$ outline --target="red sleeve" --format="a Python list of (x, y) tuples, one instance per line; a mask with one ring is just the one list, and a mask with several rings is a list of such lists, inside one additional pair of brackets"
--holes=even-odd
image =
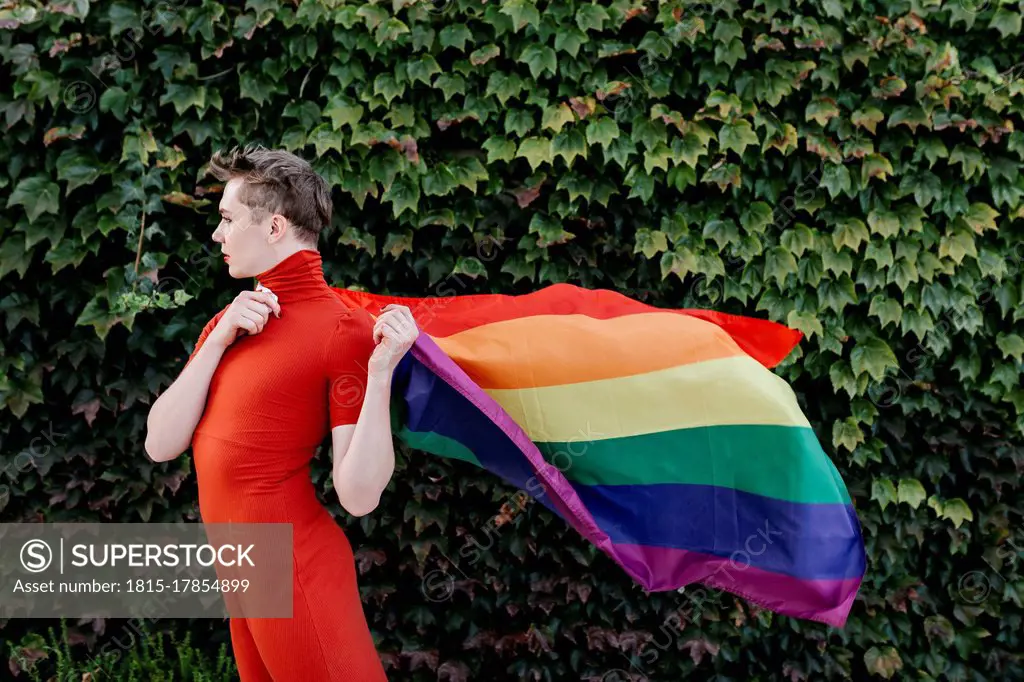
[(193, 350), (186, 362), (186, 367), (196, 355), (209, 335), (223, 316), (229, 306), (225, 306), (208, 321), (202, 330), (200, 334)]
[(341, 318), (326, 348), (327, 385), (329, 406), (330, 428), (356, 423), (361, 409), (366, 390), (369, 360), (376, 345), (373, 339), (373, 319), (365, 309), (353, 309)]

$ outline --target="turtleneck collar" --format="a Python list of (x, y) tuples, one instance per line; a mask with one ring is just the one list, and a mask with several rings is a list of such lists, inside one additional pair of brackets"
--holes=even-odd
[(329, 293), (330, 288), (323, 276), (321, 255), (318, 250), (302, 249), (289, 255), (270, 268), (256, 275), (257, 284), (267, 288), (278, 297), (278, 301), (283, 304), (289, 302), (309, 299)]

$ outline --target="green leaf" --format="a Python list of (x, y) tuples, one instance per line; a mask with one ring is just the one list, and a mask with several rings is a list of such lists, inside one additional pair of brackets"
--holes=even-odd
[(999, 215), (999, 212), (986, 204), (981, 202), (973, 202), (967, 213), (962, 216), (969, 226), (978, 234), (983, 234), (985, 230), (998, 230), (995, 220)]
[(826, 188), (833, 199), (844, 192), (849, 193), (852, 189), (852, 181), (848, 168), (841, 164), (826, 164), (825, 169), (822, 174), (821, 185)]
[(1013, 12), (1007, 9), (999, 8), (992, 17), (989, 24), (989, 28), (994, 28), (998, 30), (1004, 40), (1009, 37), (1018, 35), (1021, 31), (1022, 27), (1022, 15), (1018, 12)]
[(467, 41), (472, 41), (473, 37), (472, 33), (464, 23), (460, 23), (447, 26), (440, 31), (439, 38), (439, 42), (443, 48), (453, 47), (461, 51), (465, 51), (465, 45)]
[(599, 144), (605, 148), (611, 145), (621, 133), (617, 123), (614, 118), (605, 116), (589, 120), (586, 129), (586, 137), (588, 144)]
[(588, 150), (584, 134), (580, 129), (570, 129), (556, 135), (551, 142), (551, 151), (554, 158), (562, 157), (568, 167), (572, 167), (573, 160), (578, 156), (585, 160), (588, 158)]
[(959, 498), (943, 501), (933, 495), (928, 502), (930, 507), (937, 512), (939, 518), (950, 519), (953, 523), (954, 527), (959, 528), (964, 521), (973, 521), (974, 517), (972, 511), (963, 499)]
[(891, 323), (898, 327), (903, 313), (903, 309), (899, 302), (882, 294), (877, 294), (873, 296), (870, 304), (868, 314), (877, 317), (881, 324), (879, 328), (883, 329)]
[(883, 647), (872, 647), (864, 654), (863, 661), (869, 673), (888, 679), (892, 678), (897, 672), (903, 668), (903, 663), (898, 651), (893, 646), (887, 646)]
[(923, 487), (919, 481), (915, 479), (906, 478), (899, 481), (898, 498), (898, 503), (907, 503), (912, 509), (917, 509), (927, 496)]
[(685, 279), (686, 275), (692, 272), (696, 272), (698, 268), (697, 260), (694, 254), (690, 250), (685, 247), (677, 246), (674, 250), (665, 252), (662, 256), (660, 265), (662, 274), (662, 280), (666, 279), (670, 274), (675, 274), (681, 282)]
[(551, 245), (562, 244), (572, 239), (576, 236), (564, 230), (561, 222), (557, 217), (547, 215), (540, 213), (535, 213), (530, 223), (529, 232), (538, 235), (537, 247), (542, 248), (546, 248)]
[(851, 366), (855, 375), (867, 374), (876, 381), (880, 381), (884, 378), (889, 367), (898, 368), (899, 364), (895, 355), (891, 349), (882, 339), (872, 336), (862, 341), (858, 341), (851, 353)]
[(551, 164), (554, 158), (551, 139), (534, 136), (526, 138), (521, 142), (516, 154), (516, 158), (525, 158), (531, 166), (531, 170), (534, 171), (543, 163)]
[(836, 222), (836, 229), (833, 233), (833, 244), (837, 250), (841, 250), (845, 246), (855, 253), (858, 251), (861, 243), (868, 241), (869, 237), (869, 233), (866, 225), (861, 220), (854, 218), (846, 218)]
[(878, 177), (882, 180), (887, 180), (889, 175), (893, 173), (892, 165), (886, 157), (880, 154), (868, 154), (863, 158), (862, 167), (861, 182), (862, 186), (866, 186), (871, 178)]
[(770, 206), (766, 203), (762, 201), (755, 201), (744, 207), (740, 215), (740, 223), (744, 230), (749, 233), (763, 233), (766, 227), (773, 223), (773, 212)]
[(740, 119), (733, 123), (723, 125), (718, 135), (719, 145), (722, 151), (733, 149), (741, 156), (746, 146), (757, 145), (759, 141), (750, 122), (744, 119)]
[[(541, 130), (550, 129), (557, 133), (561, 132), (562, 128), (567, 124), (571, 124), (575, 122), (576, 118), (569, 106), (565, 102), (561, 102), (555, 105), (545, 107), (542, 113), (541, 126)], [(606, 117), (604, 120), (610, 120), (614, 126), (614, 120)], [(594, 122), (590, 122), (591, 127)]]
[(868, 224), (872, 233), (878, 234), (886, 238), (896, 236), (899, 232), (900, 224), (900, 216), (893, 212), (886, 210), (876, 210), (871, 211), (868, 216)]
[(840, 113), (839, 109), (834, 99), (827, 97), (819, 97), (808, 104), (805, 113), (805, 121), (815, 120), (821, 126), (825, 126), (830, 119), (837, 117)]
[(764, 275), (766, 280), (771, 279), (776, 280), (781, 288), (783, 288), (788, 275), (797, 273), (797, 264), (793, 254), (780, 245), (767, 251), (765, 255), (765, 262)]
[(480, 147), (488, 153), (488, 166), (498, 161), (502, 161), (509, 163), (513, 161), (516, 156), (516, 143), (504, 136), (495, 135), (488, 138)]
[(23, 206), (30, 222), (35, 222), (39, 216), (45, 213), (60, 214), (60, 187), (47, 176), (41, 175), (34, 175), (22, 179), (15, 187), (8, 200), (6, 207)]
[(665, 234), (658, 230), (651, 230), (648, 228), (641, 228), (637, 230), (633, 253), (643, 253), (646, 258), (650, 259), (659, 253), (668, 251), (668, 242)]
[(853, 112), (851, 116), (851, 122), (856, 126), (862, 127), (874, 134), (878, 123), (884, 120), (884, 113), (880, 110), (874, 107), (867, 107)]
[(522, 51), (518, 59), (519, 62), (527, 64), (534, 79), (539, 79), (545, 70), (549, 72), (551, 76), (557, 76), (557, 56), (554, 50), (548, 46), (531, 43)]
[(415, 215), (420, 197), (420, 187), (416, 177), (403, 174), (398, 176), (392, 184), (381, 196), (381, 202), (392, 202), (392, 216), (397, 219), (408, 209)]
[(879, 502), (883, 512), (890, 503), (895, 506), (897, 503), (897, 489), (889, 479), (874, 479), (872, 483), (871, 492), (871, 499)]
[(860, 443), (864, 442), (864, 435), (861, 429), (857, 423), (851, 416), (846, 419), (834, 422), (833, 427), (833, 446), (837, 449), (841, 446), (852, 452), (855, 450)]
[(790, 328), (796, 329), (804, 333), (808, 338), (812, 338), (816, 334), (821, 337), (824, 332), (820, 321), (817, 317), (810, 313), (799, 312), (793, 309), (787, 316), (786, 323)]
[(612, 19), (605, 8), (593, 3), (590, 4), (582, 4), (577, 11), (575, 17), (576, 23), (580, 30), (586, 32), (592, 30), (599, 32), (604, 30), (604, 24)]
[(527, 26), (530, 26), (536, 29), (541, 21), (539, 12), (535, 4), (532, 0), (506, 0), (500, 4), (500, 13), (508, 16), (513, 20), (514, 32), (518, 32)]
[(95, 157), (76, 148), (70, 148), (61, 153), (57, 160), (57, 179), (67, 181), (67, 193), (69, 194), (78, 187), (91, 185), (100, 177), (103, 172), (99, 162)]
[(1005, 357), (1009, 357), (1013, 358), (1019, 363), (1024, 361), (1024, 340), (1019, 335), (1000, 332), (996, 338), (996, 344)]
[(407, 73), (411, 83), (419, 81), (428, 86), (432, 85), (431, 79), (433, 75), (441, 73), (441, 68), (432, 55), (422, 55), (406, 62)]

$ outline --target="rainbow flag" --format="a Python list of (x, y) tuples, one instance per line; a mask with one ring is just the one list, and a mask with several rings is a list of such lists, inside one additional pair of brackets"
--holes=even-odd
[(656, 308), (617, 293), (558, 283), (526, 295), (479, 294), (431, 298), (397, 297), (335, 288), (342, 300), (376, 314), (388, 302), (409, 306), (422, 333), (398, 367), (393, 381), (395, 436), (413, 448), (478, 465), (538, 500), (614, 560), (648, 591), (674, 590), (694, 582), (733, 593), (774, 612), (843, 627), (865, 571), (865, 553), (859, 522), (840, 474), (818, 442), (788, 383), (771, 371), (799, 343), (801, 333), (769, 321), (702, 310)]

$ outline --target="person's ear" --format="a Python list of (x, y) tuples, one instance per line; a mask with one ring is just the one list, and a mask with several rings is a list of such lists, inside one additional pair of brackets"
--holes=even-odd
[(273, 214), (271, 221), (271, 231), (269, 236), (271, 240), (279, 240), (284, 236), (288, 223), (287, 219), (283, 216), (279, 214)]

